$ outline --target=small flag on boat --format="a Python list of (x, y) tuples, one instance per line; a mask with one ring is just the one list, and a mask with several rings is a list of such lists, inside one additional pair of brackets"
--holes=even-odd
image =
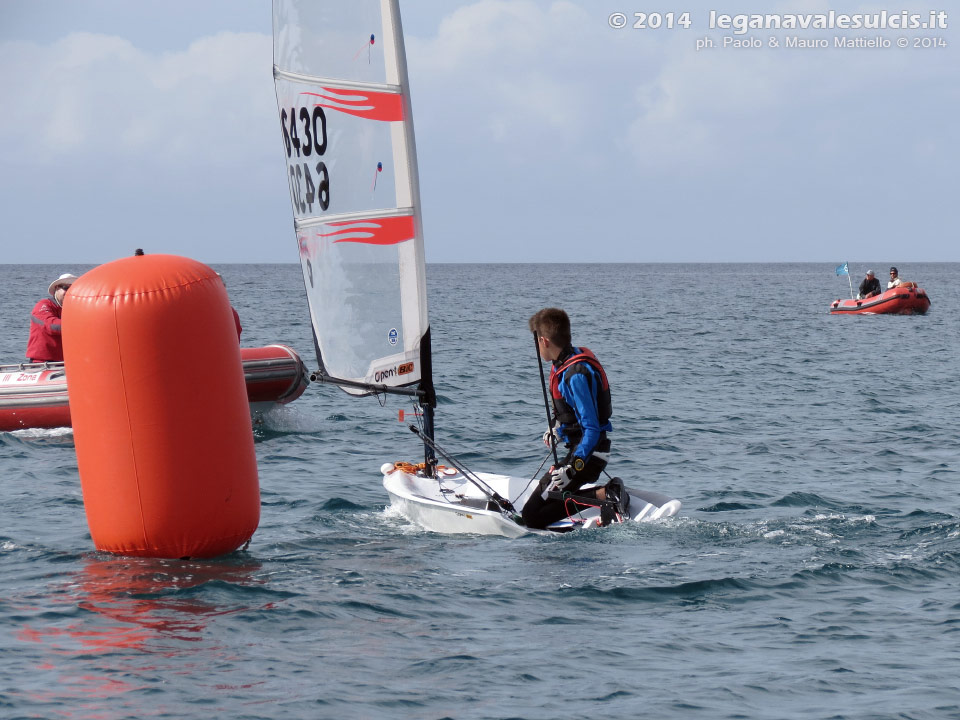
[(371, 191), (374, 191), (376, 188), (378, 174), (382, 172), (383, 169), (382, 162), (378, 162), (377, 165), (376, 171), (374, 175), (374, 179), (371, 187)]
[(848, 264), (846, 262), (836, 267), (836, 275), (841, 276), (845, 275), (849, 275), (848, 268)]

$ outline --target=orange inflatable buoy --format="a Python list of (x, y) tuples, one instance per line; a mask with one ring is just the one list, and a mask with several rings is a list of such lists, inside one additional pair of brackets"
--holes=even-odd
[(231, 552), (247, 542), (258, 526), (260, 503), (255, 451), (240, 352), (230, 302), (220, 277), (206, 265), (186, 258), (167, 255), (143, 255), (114, 261), (89, 271), (74, 283), (64, 301), (62, 321), (65, 365), (77, 457), (88, 524), (96, 549), (120, 554), (166, 558), (211, 557)]

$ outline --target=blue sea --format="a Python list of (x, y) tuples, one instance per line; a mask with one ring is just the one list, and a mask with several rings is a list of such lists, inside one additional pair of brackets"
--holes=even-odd
[[(528, 316), (545, 305), (562, 306), (572, 317), (575, 342), (593, 349), (607, 367), (614, 395), (613, 475), (684, 501), (679, 516), (665, 521), (518, 539), (430, 534), (389, 510), (378, 467), (386, 461), (421, 459), (423, 449), (396, 416), (407, 400), (351, 397), (335, 388), (316, 385), (255, 430), (262, 499), (261, 525), (247, 550), (211, 561), (135, 560), (94, 551), (86, 522), (72, 434), (69, 430), (0, 432), (0, 718), (473, 719), (605, 717), (609, 718), (960, 719), (960, 444), (959, 264), (900, 264), (901, 275), (927, 289), (933, 304), (927, 316), (829, 316), (829, 302), (850, 292), (831, 264), (594, 265), (429, 265), (428, 272), (440, 443), (472, 469), (532, 476), (543, 460), (544, 409)], [(314, 367), (301, 275), (297, 265), (220, 265), (232, 300), (242, 317), (244, 346), (289, 343)], [(11, 362), (23, 356), (30, 309), (52, 279), (87, 266), (0, 266), (0, 357)], [(850, 263), (855, 286), (869, 266), (881, 273), (890, 262)]]

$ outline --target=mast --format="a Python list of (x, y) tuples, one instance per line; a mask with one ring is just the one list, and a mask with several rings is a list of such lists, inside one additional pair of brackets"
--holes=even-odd
[(432, 357), (430, 332), (429, 327), (421, 345), (422, 371), (423, 375), (420, 385), (422, 394), (420, 403), (423, 411), (423, 433), (427, 439), (424, 443), (424, 460), (432, 475), (437, 464), (437, 460), (433, 444), (435, 437), (434, 419), (436, 404), (436, 396), (432, 378)]
[[(391, 56), (395, 61), (395, 66), (387, 62), (388, 78), (392, 75), (403, 89), (404, 116), (408, 120), (403, 124), (404, 140), (403, 145), (407, 152), (408, 183), (407, 187), (411, 207), (421, 208), (416, 145), (403, 30), (398, 0), (382, 0), (383, 13), (388, 14), (394, 31), (392, 35), (396, 50)], [(421, 405), (423, 412), (424, 435), (431, 441), (435, 439), (434, 416), (436, 398), (432, 375), (432, 357), (429, 324), (420, 345), (421, 363), (421, 379), (419, 387), (422, 392)], [(427, 466), (431, 468), (438, 464), (431, 442), (424, 442), (424, 455)], [(418, 257), (418, 266), (425, 269), (424, 246), (422, 242), (417, 246)], [(423, 238), (421, 213), (415, 213), (416, 232), (418, 237)]]

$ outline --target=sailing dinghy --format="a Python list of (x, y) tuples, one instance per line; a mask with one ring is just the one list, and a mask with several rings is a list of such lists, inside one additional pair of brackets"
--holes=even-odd
[[(384, 484), (393, 504), (407, 518), (434, 532), (520, 536), (530, 531), (517, 522), (523, 503), (537, 484), (526, 479), (470, 471), (437, 446), (434, 437), (435, 392), (433, 385), (418, 174), (410, 97), (398, 0), (273, 0), (274, 74), (278, 107), (295, 228), (319, 367), (310, 379), (335, 384), (351, 395), (396, 394), (414, 397), (422, 409), (422, 428), (412, 428), (424, 442), (424, 462), (417, 465), (391, 461), (381, 468)], [(630, 519), (649, 520), (677, 514), (681, 503), (661, 495), (631, 490)], [(603, 508), (571, 500), (571, 517), (551, 529), (562, 530), (599, 523)], [(437, 452), (453, 467), (438, 466)]]
[[(499, 504), (491, 498), (490, 490), (505, 498), (512, 498), (511, 505), (519, 511), (537, 486), (537, 480), (487, 473), (472, 473), (440, 466), (435, 477), (425, 475), (419, 468), (402, 463), (388, 463), (383, 466), (384, 484), (394, 506), (406, 517), (428, 530), (443, 533), (469, 533), (517, 537), (532, 532), (544, 532), (529, 529), (518, 523), (510, 512), (504, 512)], [(650, 521), (675, 515), (680, 510), (681, 502), (658, 493), (627, 488), (630, 495), (629, 518), (615, 518), (613, 522), (632, 521)], [(603, 525), (602, 508), (598, 501), (588, 498), (581, 502), (570, 496), (570, 516), (549, 526), (548, 531), (560, 532)], [(486, 489), (471, 480), (471, 476), (485, 485)]]

